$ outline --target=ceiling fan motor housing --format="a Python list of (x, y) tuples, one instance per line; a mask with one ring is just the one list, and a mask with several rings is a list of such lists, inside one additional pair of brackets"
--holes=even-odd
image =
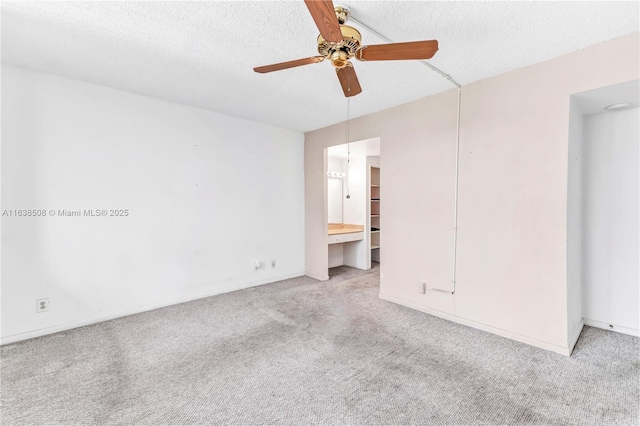
[(331, 61), (332, 65), (337, 68), (342, 68), (348, 64), (348, 60), (355, 56), (357, 50), (361, 44), (361, 35), (359, 31), (352, 27), (347, 25), (340, 25), (341, 32), (343, 37), (343, 41), (339, 43), (334, 43), (326, 41), (320, 34), (317, 39), (318, 45), (318, 51), (320, 55)]

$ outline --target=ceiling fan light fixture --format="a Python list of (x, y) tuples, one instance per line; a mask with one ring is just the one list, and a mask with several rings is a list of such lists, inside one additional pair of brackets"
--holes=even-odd
[(340, 69), (340, 68), (344, 68), (348, 63), (348, 57), (347, 53), (341, 50), (335, 50), (331, 55), (331, 62), (334, 67)]

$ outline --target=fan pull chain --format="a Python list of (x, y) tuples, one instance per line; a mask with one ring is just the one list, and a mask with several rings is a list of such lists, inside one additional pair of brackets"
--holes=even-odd
[[(350, 97), (347, 97), (347, 111), (346, 134), (346, 141), (348, 153), (347, 158), (347, 171), (346, 175), (347, 181), (346, 179), (347, 193), (346, 198), (350, 200), (350, 187), (349, 183), (350, 179)], [(350, 74), (347, 79), (348, 81), (348, 92), (350, 92)]]

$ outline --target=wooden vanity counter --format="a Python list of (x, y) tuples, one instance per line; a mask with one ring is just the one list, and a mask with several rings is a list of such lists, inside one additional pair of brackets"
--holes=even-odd
[(364, 225), (340, 224), (328, 224), (328, 235), (332, 235), (345, 234), (363, 232), (364, 230)]
[(344, 257), (346, 252), (350, 260), (358, 250), (364, 247), (364, 225), (340, 224), (329, 223), (327, 240), (328, 250), (328, 261), (329, 267), (336, 267), (344, 264)]

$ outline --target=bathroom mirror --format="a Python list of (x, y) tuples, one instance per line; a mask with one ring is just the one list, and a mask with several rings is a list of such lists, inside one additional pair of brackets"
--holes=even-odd
[(339, 178), (334, 178), (328, 177), (328, 188), (327, 192), (328, 196), (328, 223), (343, 223), (343, 218), (342, 212), (343, 210), (342, 202), (343, 194), (343, 180)]

